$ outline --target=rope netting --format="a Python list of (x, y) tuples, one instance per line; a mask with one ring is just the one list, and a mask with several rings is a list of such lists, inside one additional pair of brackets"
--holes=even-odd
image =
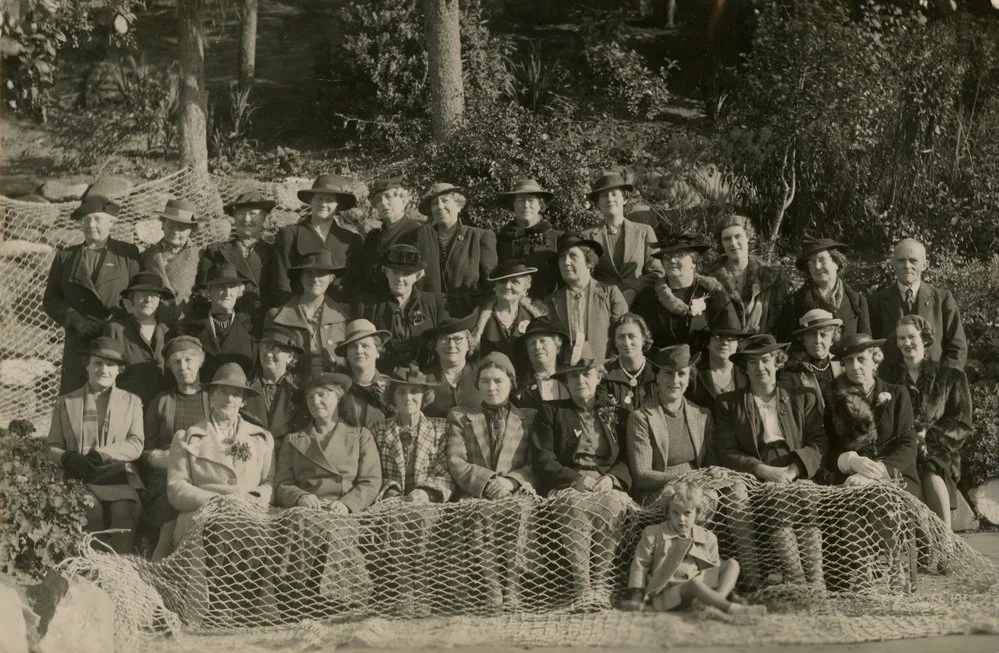
[(717, 504), (704, 525), (717, 535), (722, 559), (736, 557), (743, 569), (741, 591), (770, 610), (766, 617), (735, 616), (702, 606), (685, 613), (632, 613), (615, 609), (626, 587), (632, 557), (643, 527), (667, 519), (665, 502), (641, 509), (623, 493), (563, 493), (543, 499), (526, 495), (497, 501), (469, 500), (439, 506), (389, 500), (357, 515), (342, 516), (305, 508), (280, 510), (229, 498), (215, 498), (202, 507), (174, 553), (158, 563), (94, 551), (69, 562), (69, 569), (92, 577), (110, 593), (117, 606), (119, 640), (155, 647), (166, 630), (174, 634), (170, 645), (243, 635), (242, 647), (255, 641), (297, 646), (361, 644), (388, 647), (492, 644), (514, 646), (563, 645), (652, 646), (691, 644), (854, 642), (958, 633), (993, 628), (999, 609), (999, 569), (950, 531), (916, 498), (892, 484), (847, 489), (800, 482), (787, 485), (765, 484), (735, 472), (712, 467), (686, 476), (709, 488)]

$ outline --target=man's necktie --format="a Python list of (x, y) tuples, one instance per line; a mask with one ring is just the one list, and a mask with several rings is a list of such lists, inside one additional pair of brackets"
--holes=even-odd
[(913, 309), (914, 303), (914, 299), (913, 292), (911, 288), (907, 288), (905, 292), (905, 296), (904, 300), (905, 306), (905, 310), (906, 314), (911, 314)]

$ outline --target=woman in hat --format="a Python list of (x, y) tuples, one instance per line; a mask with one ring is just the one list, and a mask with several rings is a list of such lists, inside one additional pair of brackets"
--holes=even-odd
[(163, 285), (174, 295), (161, 301), (157, 316), (160, 321), (171, 326), (189, 312), (188, 304), (197, 281), (199, 255), (198, 250), (190, 241), (191, 235), (198, 225), (196, 204), (187, 200), (169, 199), (164, 209), (156, 215), (160, 218), (163, 234), (161, 240), (144, 251), (141, 256), (142, 269), (156, 273), (163, 281)]
[(603, 284), (592, 276), (603, 251), (602, 246), (595, 241), (583, 238), (576, 233), (566, 232), (558, 240), (558, 264), (563, 285), (545, 302), (548, 313), (559, 326), (570, 335), (571, 360), (578, 360), (583, 343), (589, 343), (591, 350), (604, 357), (610, 350), (608, 336), (612, 322), (628, 312), (628, 305), (620, 290), (616, 286)]
[(345, 336), (342, 341), (336, 348), (336, 354), (346, 360), (346, 364), (352, 383), (340, 403), (340, 415), (347, 424), (370, 429), (375, 424), (386, 419), (391, 410), (391, 397), (387, 395), (389, 378), (377, 369), (377, 364), (384, 353), (385, 344), (391, 337), (388, 331), (379, 329), (368, 319), (357, 319), (347, 324)]
[(844, 337), (859, 333), (870, 333), (871, 328), (867, 298), (843, 281), (841, 275), (847, 269), (846, 245), (831, 239), (822, 238), (816, 239), (808, 238), (802, 244), (802, 249), (795, 261), (797, 269), (807, 274), (803, 286), (790, 295), (785, 304), (776, 335), (781, 338), (789, 338), (798, 323), (798, 319), (808, 311), (818, 308), (829, 312), (842, 322), (841, 330)]
[(688, 399), (696, 404), (712, 410), (717, 396), (724, 393), (742, 389), (748, 386), (748, 379), (743, 371), (732, 362), (730, 356), (736, 352), (739, 342), (752, 334), (743, 330), (738, 320), (734, 315), (724, 312), (710, 324), (704, 333), (706, 342), (703, 348), (706, 354), (700, 361), (699, 365), (694, 368), (686, 395)]
[(558, 279), (558, 271), (555, 259), (558, 238), (562, 233), (541, 217), (548, 203), (554, 197), (553, 193), (543, 188), (533, 179), (517, 179), (510, 190), (499, 193), (498, 200), (501, 207), (513, 212), (515, 218), (499, 229), (497, 243), (497, 254), (500, 261), (520, 260), (539, 270), (532, 285), (530, 295), (542, 300), (555, 290)]
[(607, 364), (602, 384), (619, 405), (621, 410), (620, 420), (626, 420), (630, 412), (655, 401), (657, 392), (655, 387), (657, 375), (654, 367), (646, 356), (646, 352), (652, 348), (652, 336), (644, 319), (636, 313), (627, 313), (615, 321), (610, 335), (617, 358)]
[(143, 452), (139, 460), (139, 469), (144, 483), (142, 523), (152, 531), (151, 537), (155, 545), (151, 558), (154, 562), (163, 559), (172, 551), (174, 534), (178, 512), (169, 502), (167, 494), (167, 472), (170, 447), (175, 434), (207, 420), (210, 414), (208, 394), (201, 385), (199, 374), (205, 359), (205, 354), (200, 341), (192, 336), (179, 336), (168, 341), (164, 351), (167, 366), (175, 382), (175, 387), (160, 394), (146, 407), (144, 419), (145, 441)]
[(842, 365), (837, 361), (833, 361), (831, 353), (834, 346), (840, 341), (842, 333), (842, 321), (831, 313), (821, 308), (815, 308), (802, 315), (799, 321), (799, 328), (791, 333), (799, 346), (793, 347), (786, 363), (780, 372), (780, 383), (795, 387), (811, 389), (819, 400), (820, 410), (824, 410), (824, 390), (842, 371)]
[(244, 283), (244, 291), (237, 303), (236, 311), (248, 314), (258, 332), (266, 311), (278, 304), (276, 251), (274, 246), (263, 239), (263, 229), (268, 216), (275, 206), (275, 202), (264, 198), (258, 191), (252, 190), (241, 194), (224, 208), (225, 213), (231, 217), (233, 222), (233, 233), (228, 241), (208, 245), (202, 252), (198, 267), (197, 284), (203, 283), (212, 267), (227, 262), (233, 266)]
[(377, 180), (372, 184), (369, 197), (370, 204), (377, 214), (381, 225), (366, 233), (362, 247), (351, 258), (351, 266), (358, 268), (357, 277), (361, 285), (355, 289), (368, 294), (377, 294), (382, 291), (386, 279), (383, 273), (383, 260), (388, 249), (396, 245), (415, 245), (420, 222), (406, 216), (411, 200), (411, 193), (403, 184), (403, 178), (397, 177)]
[(433, 401), (426, 406), (424, 411), (429, 417), (446, 418), (450, 410), (458, 406), (465, 408), (473, 408), (479, 405), (481, 397), (476, 385), (474, 367), (468, 364), (472, 348), (471, 332), (475, 319), (474, 314), (461, 319), (446, 318), (437, 328), (427, 332), (426, 337), (432, 344), (435, 355), (435, 362), (428, 370), (438, 383)]
[(961, 464), (960, 450), (967, 437), (973, 432), (971, 396), (967, 378), (962, 370), (941, 365), (926, 354), (934, 339), (933, 328), (925, 318), (915, 314), (902, 317), (895, 331), (896, 345), (902, 356), (902, 363), (886, 367), (881, 376), (885, 381), (906, 387), (913, 402), (918, 441), (917, 465), (927, 504), (947, 526), (951, 526), (951, 511), (957, 508), (957, 482), (960, 478)]
[(174, 297), (157, 273), (150, 272), (139, 272), (132, 277), (129, 287), (121, 292), (122, 303), (129, 316), (113, 320), (104, 329), (103, 334), (120, 342), (126, 364), (117, 380), (118, 386), (140, 397), (144, 406), (148, 406), (154, 397), (169, 387), (170, 383), (166, 372), (163, 351), (167, 336), (168, 327), (157, 319), (158, 310), (164, 300), (168, 301)]
[[(362, 248), (363, 240), (360, 235), (341, 226), (336, 217), (338, 213), (352, 209), (357, 203), (357, 197), (349, 180), (338, 175), (324, 174), (317, 178), (310, 189), (304, 189), (298, 192), (298, 199), (310, 206), (310, 215), (297, 223), (279, 229), (275, 237), (276, 263), (274, 272), (275, 292), (274, 303), (278, 305), (286, 303), (295, 293), (288, 270), (300, 263), (300, 259), (320, 250), (328, 250), (333, 268), (349, 269), (348, 263), (352, 254)], [(345, 280), (344, 284), (349, 287), (352, 280)], [(342, 289), (331, 289), (331, 295)]]
[(584, 356), (575, 363), (559, 368), (558, 375), (565, 377), (571, 399), (545, 403), (536, 418), (531, 441), (531, 457), (540, 492), (549, 497), (548, 505), (555, 515), (561, 528), (573, 581), (573, 610), (596, 610), (609, 608), (614, 587), (614, 555), (624, 533), (625, 519), (630, 509), (637, 507), (627, 494), (631, 480), (625, 448), (625, 424), (619, 422), (618, 405), (600, 384), (604, 374), (605, 359), (594, 357), (585, 349)]
[(735, 316), (735, 310), (725, 290), (717, 279), (696, 273), (701, 255), (710, 248), (694, 234), (683, 233), (657, 243), (651, 255), (664, 263), (665, 277), (656, 281), (653, 287), (648, 288), (635, 300), (635, 310), (646, 317), (656, 346), (662, 347), (680, 344), (691, 344), (693, 336), (706, 329), (708, 324), (721, 318), (722, 312)]
[(425, 265), (416, 247), (403, 244), (391, 246), (383, 252), (381, 260), (381, 276), (385, 280), (377, 292), (362, 299), (354, 310), (354, 315), (370, 320), (378, 328), (390, 332), (391, 338), (386, 343), (381, 365), (384, 370), (407, 365), (413, 361), (424, 367), (430, 364), (431, 352), (424, 335), (447, 317), (442, 296), (420, 290), (416, 286), (423, 277)]
[(118, 554), (133, 553), (140, 498), (136, 491), (142, 484), (132, 464), (142, 453), (144, 435), (141, 402), (137, 396), (115, 386), (115, 381), (125, 361), (119, 341), (102, 336), (94, 339), (83, 353), (83, 365), (87, 374), (87, 382), (74, 391), (59, 397), (56, 402), (47, 439), (49, 458), (62, 468), (67, 479), (82, 480), (95, 500), (87, 510), (87, 530), (92, 532), (118, 528), (123, 531), (103, 536)]
[(447, 183), (434, 183), (419, 201), (419, 211), (431, 219), (418, 232), (418, 247), (427, 266), (425, 279), (421, 282), (425, 290), (445, 295), (448, 314), (464, 317), (474, 310), (481, 298), (488, 293), (487, 278), (497, 263), (495, 232), (468, 226), (461, 222), (459, 215), (466, 202), (462, 189)]
[(715, 232), (718, 245), (725, 255), (706, 266), (705, 273), (720, 281), (731, 302), (743, 329), (759, 333), (774, 333), (779, 323), (780, 315), (788, 295), (788, 281), (781, 269), (750, 253), (750, 248), (755, 237), (755, 230), (747, 217), (737, 214), (732, 214), (723, 217), (716, 225)]
[[(536, 481), (530, 460), (530, 435), (536, 411), (517, 408), (510, 403), (516, 375), (509, 358), (497, 351), (483, 357), (475, 367), (475, 382), (482, 395), (482, 404), (472, 409), (457, 407), (448, 414), (447, 465), (455, 482), (457, 496), (488, 500), (488, 503), (475, 503), (460, 514), (459, 534), (463, 542), (457, 549), (470, 552), (468, 564), (482, 575), (485, 585), (484, 600), (488, 611), (518, 611), (521, 607), (521, 578), (526, 566), (525, 550), (527, 521), (536, 502), (534, 488)], [(477, 597), (460, 597), (473, 602)]]
[(546, 318), (536, 318), (529, 323), (525, 332), (517, 342), (518, 358), (527, 361), (528, 371), (521, 374), (513, 401), (518, 407), (539, 409), (544, 402), (569, 398), (568, 390), (565, 385), (555, 374), (561, 362), (566, 362), (562, 352), (567, 351), (568, 335), (562, 331), (560, 327)]
[(272, 435), (275, 445), (275, 455), (280, 451), (286, 435), (303, 427), (304, 414), (293, 400), (298, 389), (294, 371), (298, 357), (305, 353), (300, 344), (299, 333), (294, 329), (273, 325), (264, 330), (261, 338), (257, 340), (258, 360), (251, 377), (250, 386), (257, 394), (246, 399), (245, 409), (259, 420)]
[(72, 219), (77, 220), (84, 235), (84, 242), (56, 252), (49, 274), (43, 298), (43, 309), (50, 318), (65, 329), (59, 394), (64, 394), (79, 389), (87, 380), (87, 374), (82, 361), (82, 353), (91, 339), (99, 335), (109, 318), (121, 315), (120, 294), (128, 285), (133, 275), (141, 269), (140, 254), (135, 246), (110, 237), (110, 232), (120, 208), (117, 204), (101, 196), (91, 195), (83, 199), (80, 206), (71, 214)]
[(537, 268), (528, 266), (518, 260), (509, 260), (498, 265), (487, 278), (493, 285), (494, 296), (486, 300), (477, 310), (475, 325), (471, 331), (473, 346), (482, 356), (496, 350), (513, 359), (514, 342), (523, 335), (530, 321), (535, 318), (546, 316), (547, 312), (543, 305), (537, 304), (528, 296)]
[(328, 290), (336, 277), (344, 274), (344, 268), (336, 266), (330, 253), (324, 249), (303, 256), (288, 271), (293, 287), (297, 289), (295, 295), (283, 305), (269, 310), (264, 320), (265, 327), (278, 326), (295, 330), (304, 349), (299, 364), (299, 371), (304, 378), (322, 371), (330, 371), (343, 364), (342, 355), (337, 353), (337, 347), (343, 340), (351, 311), (347, 304), (334, 300), (328, 296)]

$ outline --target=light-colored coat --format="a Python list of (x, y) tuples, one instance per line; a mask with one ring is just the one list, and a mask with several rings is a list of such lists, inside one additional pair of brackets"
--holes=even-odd
[(698, 525), (692, 526), (690, 538), (685, 538), (675, 532), (667, 521), (645, 527), (636, 550), (629, 577), (629, 588), (643, 588), (645, 599), (656, 596), (673, 585), (686, 582), (696, 577), (703, 571), (720, 565), (717, 539), (714, 534)]
[(398, 421), (394, 419), (383, 421), (373, 426), (373, 436), (377, 445), (382, 465), (382, 485), (379, 498), (392, 489), (405, 496), (417, 488), (426, 491), (434, 502), (447, 502), (453, 492), (454, 484), (446, 466), (447, 450), (447, 426), (445, 420), (425, 417), (422, 413), (414, 432), (411, 454), (414, 458), (414, 484), (408, 488), (405, 483), (407, 462), (400, 437), (401, 428)]
[[(335, 366), (344, 364), (343, 358), (336, 355), (335, 349), (344, 339), (346, 326), (350, 313), (348, 307), (327, 297), (322, 308), (320, 328), (324, 362), (324, 370), (332, 370)], [(292, 300), (282, 306), (274, 308), (267, 312), (264, 322), (265, 329), (275, 324), (294, 329), (298, 332), (301, 344), (305, 350), (304, 357), (312, 354), (312, 338), (309, 331), (309, 326), (300, 313), (296, 302)]]
[(683, 399), (682, 409), (696, 454), (695, 464), (683, 463), (667, 468), (671, 437), (683, 437), (682, 433), (674, 436), (669, 433), (667, 418), (660, 403), (633, 411), (628, 417), (627, 428), (627, 451), (633, 483), (633, 493), (638, 500), (662, 488), (672, 479), (694, 468), (701, 468), (710, 464), (713, 457), (713, 421), (709, 410)]
[[(664, 269), (661, 261), (650, 255), (651, 250), (657, 240), (654, 230), (651, 226), (626, 219), (622, 222), (618, 238), (623, 239), (623, 267), (634, 262), (635, 268), (631, 274), (631, 278), (638, 278), (644, 273), (652, 274), (659, 277), (664, 276)], [(625, 272), (614, 263), (614, 250), (608, 238), (608, 229), (606, 224), (601, 225), (583, 231), (583, 237), (595, 240), (603, 247), (603, 257), (611, 268), (620, 273)]]
[(454, 408), (448, 415), (447, 465), (457, 487), (456, 495), (481, 498), (486, 484), (492, 479), (499, 476), (513, 480), (517, 485), (534, 487), (535, 481), (529, 457), (530, 440), (529, 436), (536, 412), (511, 406), (498, 447), (494, 450), (490, 442), (485, 414), (481, 409)]
[[(592, 278), (587, 287), (587, 310), (585, 318), (585, 339), (589, 341), (595, 355), (599, 357), (608, 353), (610, 341), (609, 333), (612, 322), (628, 311), (628, 305), (620, 289), (600, 282)], [(567, 301), (568, 289), (563, 285), (549, 297), (546, 304), (547, 311), (566, 333), (572, 335)]]

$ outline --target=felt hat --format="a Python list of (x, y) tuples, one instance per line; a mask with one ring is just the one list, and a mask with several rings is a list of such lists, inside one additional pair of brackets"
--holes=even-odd
[(805, 238), (802, 243), (802, 249), (796, 258), (795, 264), (798, 269), (806, 270), (809, 256), (822, 251), (831, 250), (839, 250), (844, 251), (848, 249), (847, 245), (841, 242), (827, 238)]
[(88, 356), (97, 357), (122, 365), (126, 364), (126, 360), (122, 348), (122, 343), (115, 339), (107, 336), (99, 336), (90, 341), (83, 353)]
[(129, 285), (120, 292), (120, 296), (124, 298), (134, 291), (145, 291), (158, 294), (162, 298), (168, 300), (173, 299), (175, 296), (172, 290), (167, 287), (160, 275), (155, 272), (147, 271), (139, 271), (130, 278)]
[(212, 381), (203, 385), (214, 387), (215, 386), (224, 386), (239, 389), (251, 396), (257, 396), (259, 393), (249, 385), (246, 374), (241, 366), (233, 361), (220, 366), (213, 376)]
[(81, 200), (81, 204), (71, 214), (71, 218), (75, 220), (96, 213), (105, 213), (114, 217), (118, 217), (120, 210), (120, 206), (116, 203), (100, 195), (88, 195)]
[(678, 252), (691, 252), (702, 253), (710, 250), (710, 245), (702, 241), (697, 234), (686, 232), (687, 233), (672, 234), (666, 238), (653, 244), (652, 256), (661, 258), (671, 253)]
[(197, 226), (199, 221), (196, 215), (198, 208), (196, 204), (187, 200), (179, 199), (169, 199), (166, 203), (165, 208), (157, 213), (157, 217), (169, 220), (176, 223), (193, 227)]
[(194, 350), (204, 351), (203, 345), (199, 339), (193, 336), (183, 335), (174, 337), (166, 342), (163, 352), (164, 359), (168, 359), (173, 354), (181, 351)]
[(559, 366), (552, 377), (561, 377), (574, 373), (587, 371), (591, 369), (604, 366), (606, 363), (615, 359), (596, 356), (592, 349), (591, 345), (587, 342), (582, 345), (581, 355), (577, 361)]
[(515, 180), (511, 190), (500, 192), (498, 195), (498, 201), (501, 206), (512, 210), (514, 201), (517, 195), (536, 195), (546, 200), (550, 200), (554, 197), (554, 193), (543, 188), (536, 180), (528, 178)]
[(397, 366), (389, 377), (390, 381), (395, 384), (414, 386), (422, 388), (431, 389), (436, 387), (440, 384), (433, 377), (428, 375), (421, 371), (419, 367), (415, 362), (411, 362), (409, 366)]
[(292, 350), (297, 354), (301, 354), (304, 351), (301, 345), (299, 336), (293, 329), (277, 325), (272, 325), (265, 328), (260, 338), (256, 340), (257, 344), (266, 344)]
[(675, 371), (696, 365), (700, 359), (700, 353), (695, 353), (691, 356), (691, 351), (689, 345), (685, 344), (670, 346), (651, 350), (646, 356), (647, 360), (659, 369)]
[(224, 206), (224, 213), (232, 217), (237, 209), (259, 209), (267, 212), (272, 211), (276, 204), (274, 201), (266, 199), (258, 190), (251, 190), (242, 193), (233, 201)]
[(742, 338), (752, 336), (756, 332), (744, 330), (737, 317), (729, 311), (722, 311), (708, 325), (706, 331), (713, 336), (725, 336), (735, 338)]
[(300, 385), (295, 394), (296, 399), (303, 400), (307, 391), (314, 388), (323, 386), (342, 387), (344, 391), (349, 390), (353, 383), (352, 378), (346, 374), (334, 372), (323, 372), (312, 376)]
[(816, 308), (808, 311), (799, 319), (800, 328), (792, 332), (792, 336), (797, 336), (829, 326), (840, 326), (844, 323), (841, 319), (837, 318), (830, 312), (820, 308)]
[(488, 282), (495, 282), (518, 277), (531, 275), (539, 271), (537, 268), (527, 266), (521, 259), (511, 259), (498, 264), (489, 275), (487, 279)]
[(205, 287), (217, 285), (236, 284), (245, 283), (244, 279), (240, 276), (235, 266), (228, 262), (223, 262), (215, 265), (210, 268), (205, 279), (200, 286)]
[(388, 190), (395, 189), (401, 189), (405, 190), (404, 181), (406, 180), (401, 176), (396, 177), (376, 179), (373, 183), (370, 189), (369, 197), (373, 199), (374, 198)]
[(339, 276), (347, 269), (343, 266), (337, 266), (333, 261), (331, 252), (325, 248), (302, 255), (297, 264), (289, 268), (289, 274), (297, 274), (304, 270), (311, 270), (319, 272), (333, 273)]
[(875, 339), (865, 333), (857, 333), (843, 338), (833, 347), (833, 360), (839, 361), (844, 359), (849, 356), (866, 350), (872, 348), (881, 348), (887, 343), (887, 339)]
[(737, 351), (729, 356), (730, 361), (737, 363), (750, 356), (767, 354), (778, 350), (787, 348), (791, 343), (778, 343), (772, 334), (757, 334), (748, 337), (740, 342)]
[(443, 319), (436, 327), (425, 332), (424, 335), (427, 339), (434, 340), (442, 336), (451, 335), (465, 331), (471, 331), (474, 327), (478, 317), (477, 313), (473, 313), (460, 319), (450, 317)]
[(627, 191), (633, 190), (633, 185), (626, 181), (625, 177), (620, 173), (616, 172), (605, 172), (591, 184), (591, 189), (587, 195), (591, 202), (596, 203), (600, 193), (617, 188)]
[(333, 352), (338, 356), (344, 356), (347, 346), (355, 342), (370, 336), (375, 336), (383, 343), (391, 339), (391, 333), (386, 330), (380, 330), (370, 321), (366, 319), (357, 319), (347, 323), (344, 338), (339, 345), (337, 345)]
[(516, 372), (512, 363), (507, 355), (498, 351), (493, 351), (481, 358), (476, 365), (475, 370), (475, 378), (478, 379), (480, 372), (484, 369), (492, 366), (497, 367), (505, 372), (514, 383), (517, 377)]
[(427, 192), (420, 198), (418, 205), (418, 210), (422, 215), (431, 216), (431, 201), (439, 196), (450, 193), (464, 193), (464, 189), (449, 183), (443, 182), (438, 182), (431, 185)]
[(316, 178), (311, 188), (298, 191), (297, 196), (299, 200), (305, 203), (309, 203), (315, 194), (330, 194), (338, 196), (339, 202), (337, 209), (341, 211), (346, 211), (356, 206), (358, 199), (349, 180), (342, 176), (331, 174), (324, 174)]
[(569, 341), (569, 335), (556, 323), (544, 317), (536, 317), (530, 321), (524, 333), (519, 337), (518, 342), (525, 342), (528, 337), (534, 335), (540, 335), (557, 336), (561, 338), (564, 343)]
[(567, 250), (573, 247), (578, 246), (587, 247), (594, 251), (597, 256), (602, 256), (603, 252), (603, 247), (595, 240), (584, 238), (576, 232), (566, 232), (559, 236), (557, 243), (557, 253), (560, 255)]
[(393, 245), (387, 248), (380, 259), (380, 264), (384, 267), (399, 271), (405, 274), (411, 274), (425, 269), (426, 265), (422, 258), (419, 249), (411, 245), (399, 244), (401, 245)]

